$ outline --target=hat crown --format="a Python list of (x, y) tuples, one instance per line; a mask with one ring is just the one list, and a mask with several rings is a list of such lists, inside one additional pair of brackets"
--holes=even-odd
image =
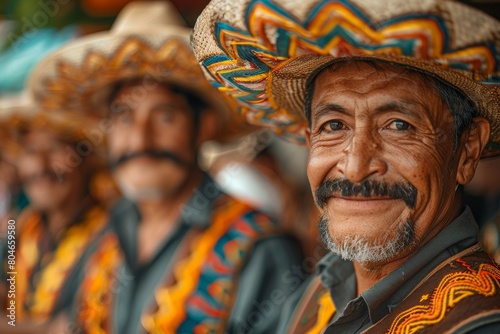
[(147, 1), (145, 2), (132, 2), (126, 5), (119, 14), (110, 30), (111, 34), (129, 34), (140, 33), (143, 31), (150, 31), (158, 29), (160, 33), (162, 29), (173, 26), (186, 27), (186, 23), (177, 10), (171, 3), (162, 1)]
[[(229, 112), (230, 104), (212, 88), (204, 76), (192, 52), (189, 42), (191, 29), (187, 27), (175, 7), (166, 0), (160, 1), (132, 2), (123, 8), (110, 30), (88, 35), (70, 42), (48, 56), (37, 65), (30, 77), (28, 88), (38, 106), (46, 110), (65, 113), (83, 113), (99, 120), (105, 115), (109, 107), (108, 100), (109, 94), (117, 82), (131, 79), (144, 78), (149, 83), (152, 79), (183, 87), (203, 98), (218, 114), (218, 128), (217, 139), (222, 140), (238, 134), (240, 129), (247, 131), (247, 127)], [(230, 122), (232, 126), (224, 126)]]
[(438, 78), (459, 89), (475, 103), (478, 110), (492, 125), (491, 147), (497, 144), (496, 155), (500, 153), (500, 22), (486, 14), (457, 1), (447, 0), (307, 0), (212, 0), (197, 20), (191, 39), (195, 55), (212, 85), (235, 101), (237, 110), (249, 123), (269, 128), (293, 141), (304, 142), (308, 122), (303, 113), (308, 82), (322, 67), (339, 60), (356, 58), (373, 59), (412, 68)]

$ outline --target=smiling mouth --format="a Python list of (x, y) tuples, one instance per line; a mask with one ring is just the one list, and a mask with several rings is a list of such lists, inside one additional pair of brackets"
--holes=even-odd
[(23, 183), (27, 186), (37, 185), (36, 186), (40, 185), (45, 186), (47, 185), (50, 186), (53, 184), (58, 182), (58, 180), (55, 176), (49, 175), (38, 175), (30, 177)]
[(379, 209), (382, 210), (386, 210), (393, 205), (398, 202), (404, 202), (400, 199), (388, 197), (344, 197), (332, 196), (328, 201), (332, 207), (332, 209), (341, 211), (345, 210), (354, 211), (375, 210)]
[(132, 163), (134, 162), (138, 163), (142, 163), (146, 162), (146, 163), (162, 161), (158, 158), (147, 156), (139, 156), (133, 158), (126, 162)]
[(374, 197), (358, 196), (340, 196), (334, 195), (330, 197), (336, 199), (340, 199), (352, 201), (377, 201), (394, 200), (398, 200), (398, 198), (388, 197), (384, 197), (378, 196)]

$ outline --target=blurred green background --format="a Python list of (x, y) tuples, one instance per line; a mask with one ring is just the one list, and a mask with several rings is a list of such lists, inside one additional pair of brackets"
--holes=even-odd
[[(67, 41), (78, 36), (108, 29), (121, 9), (131, 0), (0, 0), (0, 96), (22, 90), (26, 79), (34, 65), (48, 53)], [(196, 18), (210, 0), (171, 0), (189, 25), (194, 25)], [(500, 0), (463, 0), (461, 1), (478, 8), (500, 19)]]

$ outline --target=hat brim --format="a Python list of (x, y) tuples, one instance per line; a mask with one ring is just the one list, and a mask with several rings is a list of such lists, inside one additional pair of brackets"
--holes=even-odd
[(475, 103), (479, 115), (487, 119), (490, 123), (490, 139), (482, 154), (482, 158), (492, 157), (500, 155), (500, 86), (491, 84), (484, 84), (474, 80), (467, 76), (468, 73), (440, 66), (437, 64), (413, 57), (382, 55), (368, 55), (345, 57), (338, 57), (309, 54), (308, 55), (298, 56), (284, 62), (270, 73), (267, 90), (270, 102), (274, 108), (287, 110), (300, 115), (304, 115), (307, 86), (312, 82), (317, 74), (332, 64), (348, 60), (374, 60), (394, 65), (407, 67), (431, 76), (448, 84), (458, 89)]
[(160, 32), (156, 31), (147, 32), (142, 30), (140, 34), (115, 34), (108, 32), (99, 33), (87, 36), (69, 43), (40, 62), (33, 72), (28, 83), (28, 88), (42, 109), (63, 112), (69, 110), (83, 112), (97, 119), (105, 117), (109, 107), (108, 98), (114, 84), (127, 79), (144, 78), (144, 90), (150, 89), (152, 80), (173, 84), (180, 86), (192, 92), (201, 98), (217, 113), (219, 128), (215, 139), (222, 141), (255, 130), (231, 111), (231, 101), (222, 95), (207, 82), (191, 50), (189, 43), (190, 29), (172, 26), (164, 29)]
[(90, 118), (80, 114), (75, 114), (68, 118), (68, 113), (54, 112), (49, 112), (37, 109), (33, 107), (16, 107), (8, 110), (2, 110), (4, 116), (0, 118), (0, 149), (9, 159), (13, 160), (17, 159), (18, 155), (23, 151), (23, 147), (20, 141), (24, 132), (40, 129), (46, 129), (67, 140), (78, 144), (78, 148), (84, 156), (93, 152), (103, 159), (104, 153), (103, 147), (104, 141), (102, 138), (99, 142), (90, 139), (88, 134), (96, 130), (96, 124)]
[(500, 47), (499, 40), (500, 26), (497, 20), (460, 2), (448, 0), (431, 0), (423, 2), (400, 0), (389, 0), (368, 2), (351, 0), (337, 1), (233, 0), (230, 5), (226, 0), (212, 0), (199, 17), (194, 29), (192, 40), (194, 52), (212, 85), (237, 101), (240, 110), (249, 110), (244, 114), (249, 123), (269, 128), (291, 141), (303, 143), (308, 124), (304, 114), (305, 88), (309, 77), (323, 65), (344, 58), (375, 59), (416, 69), (449, 83), (471, 98), (482, 115), (491, 122), (491, 140), (482, 156), (486, 157), (500, 154), (499, 139)]

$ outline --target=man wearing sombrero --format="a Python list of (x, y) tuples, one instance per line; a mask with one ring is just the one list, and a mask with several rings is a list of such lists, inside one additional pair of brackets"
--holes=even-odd
[(39, 64), (30, 80), (31, 91), (38, 103), (55, 113), (73, 109), (95, 115), (102, 120), (96, 130), (88, 132), (89, 138), (102, 145), (105, 137), (110, 168), (125, 197), (111, 212), (112, 230), (103, 236), (83, 273), (83, 283), (75, 309), (75, 324), (87, 333), (153, 333), (234, 332), (275, 333), (280, 310), (274, 301), (285, 299), (302, 280), (292, 276), (292, 267), (300, 265), (301, 253), (296, 241), (282, 233), (278, 224), (251, 207), (224, 194), (209, 176), (199, 170), (196, 158), (201, 143), (209, 139), (224, 139), (239, 131), (238, 124), (229, 111), (228, 103), (207, 82), (192, 53), (189, 43), (190, 30), (184, 27), (181, 19), (170, 4), (165, 2), (130, 3), (120, 14), (110, 31), (85, 37), (58, 50)]
[(0, 301), (2, 305), (2, 320), (0, 327), (2, 333), (24, 333), (47, 332), (59, 325), (58, 320), (71, 308), (77, 286), (75, 276), (83, 262), (84, 255), (92, 245), (93, 241), (105, 228), (107, 221), (106, 212), (97, 195), (91, 188), (92, 181), (103, 164), (93, 150), (83, 150), (81, 129), (91, 125), (84, 119), (68, 119), (53, 117), (24, 104), (19, 106), (0, 109), (0, 126), (2, 130), (0, 148), (5, 156), (18, 167), (21, 182), (30, 204), (17, 216), (9, 216), (5, 226), (6, 238), (1, 244), (0, 257), (1, 264)]
[(475, 9), (453, 1), (359, 0), (321, 1), (237, 0), (233, 1), (213, 0), (198, 19), (192, 38), (195, 54), (212, 84), (238, 103), (238, 111), (252, 124), (269, 127), (291, 139), (307, 143), (310, 150), (307, 173), (315, 200), (323, 215), (318, 227), (330, 252), (318, 265), (318, 274), (290, 307), (291, 311), (283, 316), (288, 322), (284, 329), (290, 333), (500, 333), (500, 268), (477, 245), (477, 225), (468, 208), (462, 205), (462, 187), (472, 179), (478, 160), (500, 154), (500, 23)]

